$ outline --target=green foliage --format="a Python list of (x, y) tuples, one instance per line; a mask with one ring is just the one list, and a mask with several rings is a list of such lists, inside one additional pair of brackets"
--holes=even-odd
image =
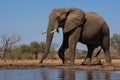
[(75, 54), (76, 59), (84, 59), (86, 57), (87, 53), (87, 51), (84, 51), (76, 50), (76, 56)]
[[(86, 57), (87, 53), (87, 51), (82, 51), (77, 49), (75, 53), (75, 58), (78, 59), (82, 59)], [(65, 58), (68, 59), (69, 59), (70, 55), (69, 53), (69, 49), (68, 48), (65, 52)]]
[(27, 45), (24, 44), (20, 46), (19, 49), (22, 54), (27, 52), (31, 53), (31, 47), (28, 45)]
[(41, 42), (40, 45), (40, 52), (43, 53), (44, 53), (45, 47), (45, 42)]
[(39, 43), (34, 41), (35, 42), (31, 42), (30, 45), (33, 51), (40, 51), (40, 44)]
[(111, 36), (111, 42), (110, 40), (111, 46), (112, 48), (118, 51), (120, 51), (120, 35), (118, 34), (113, 34), (112, 38)]
[[(38, 53), (44, 53), (45, 47), (45, 42), (37, 43), (39, 42), (34, 41), (32, 42), (31, 43), (27, 45), (25, 44), (18, 46), (15, 47), (10, 49), (10, 50), (6, 52), (4, 60), (5, 59), (13, 59), (17, 60), (18, 58), (18, 60), (27, 59), (38, 59), (38, 57), (41, 58), (41, 54)], [(51, 46), (50, 53), (49, 59), (51, 56), (51, 58), (55, 58), (54, 57), (52, 53), (54, 53), (57, 46), (57, 44), (52, 44)], [(3, 55), (0, 55), (1, 57), (0, 58), (2, 58)]]

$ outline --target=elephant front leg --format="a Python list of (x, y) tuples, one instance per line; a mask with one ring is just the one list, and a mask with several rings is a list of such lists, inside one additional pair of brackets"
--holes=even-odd
[(68, 62), (67, 61), (65, 57), (65, 53), (64, 55), (65, 52), (68, 48), (68, 42), (66, 37), (64, 36), (63, 35), (64, 39), (63, 37), (63, 42), (58, 52), (58, 56), (62, 59), (62, 63), (64, 64)]
[(68, 61), (69, 59), (69, 64), (74, 64), (75, 62), (75, 47), (76, 49), (75, 43), (73, 46), (72, 44), (74, 43), (70, 43), (71, 46), (69, 46), (69, 56)]
[(78, 41), (79, 41), (81, 28), (79, 27), (77, 28), (73, 31), (69, 37), (68, 43), (69, 45), (68, 44), (69, 50), (69, 51), (70, 57), (69, 55), (70, 64), (74, 64), (75, 62), (75, 55), (76, 45)]
[(62, 63), (64, 64), (68, 62), (66, 61), (64, 53), (66, 48), (63, 46), (61, 46), (58, 52), (58, 56), (62, 59)]
[(75, 62), (75, 55), (76, 45), (78, 41), (78, 37), (72, 36), (69, 38), (69, 58), (70, 64), (74, 64)]

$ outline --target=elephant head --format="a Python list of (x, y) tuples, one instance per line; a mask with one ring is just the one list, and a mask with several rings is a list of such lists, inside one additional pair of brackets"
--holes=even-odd
[(85, 14), (81, 9), (75, 8), (56, 8), (58, 9), (53, 9), (49, 16), (49, 22), (47, 30), (44, 32), (42, 33), (47, 33), (46, 41), (46, 45), (44, 55), (43, 53), (42, 59), (40, 63), (42, 63), (44, 59), (47, 55), (49, 51), (51, 44), (54, 32), (55, 32), (57, 31), (58, 33), (58, 28), (61, 27), (62, 27), (64, 33), (66, 33), (76, 28), (76, 27), (80, 27), (80, 25), (82, 25), (85, 19)]

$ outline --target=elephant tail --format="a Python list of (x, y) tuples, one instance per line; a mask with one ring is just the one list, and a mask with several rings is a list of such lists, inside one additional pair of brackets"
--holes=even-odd
[(101, 47), (99, 51), (98, 51), (94, 57), (98, 57), (98, 56), (100, 53), (102, 49)]

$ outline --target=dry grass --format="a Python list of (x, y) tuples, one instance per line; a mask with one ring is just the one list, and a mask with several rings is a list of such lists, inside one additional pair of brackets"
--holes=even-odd
[[(0, 69), (4, 69), (8, 68), (6, 69), (13, 68), (42, 68), (40, 67), (44, 68), (47, 67), (51, 68), (55, 68), (70, 69), (78, 69), (93, 70), (119, 70), (120, 72), (120, 60), (112, 60), (112, 66), (95, 65), (89, 66), (81, 65), (81, 64), (83, 60), (83, 59), (79, 60), (75, 60), (75, 65), (69, 65), (71, 64), (63, 65), (61, 61), (62, 60), (44, 60), (43, 64), (39, 64), (39, 61), (41, 60), (0, 60)], [(103, 63), (105, 60), (102, 60)]]
[[(5, 64), (38, 64), (40, 60), (0, 60), (0, 65)], [(46, 63), (53, 64), (62, 64), (62, 61), (60, 60), (44, 60), (43, 64), (48, 64)], [(113, 65), (114, 64), (118, 64), (116, 63), (120, 64), (120, 59), (116, 59), (112, 60)], [(85, 60), (83, 59), (78, 59), (76, 60), (75, 61), (76, 64), (80, 64)], [(102, 62), (105, 62), (105, 60), (102, 60)]]

